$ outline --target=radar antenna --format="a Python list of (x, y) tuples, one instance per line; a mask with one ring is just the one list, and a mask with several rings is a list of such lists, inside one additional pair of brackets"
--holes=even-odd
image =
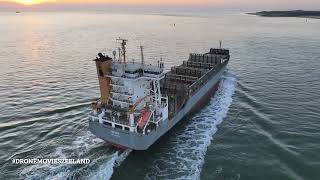
[(120, 41), (122, 42), (120, 43), (121, 45), (122, 54), (124, 63), (126, 63), (126, 42), (129, 41), (125, 39), (121, 39), (119, 36), (119, 38), (115, 40)]

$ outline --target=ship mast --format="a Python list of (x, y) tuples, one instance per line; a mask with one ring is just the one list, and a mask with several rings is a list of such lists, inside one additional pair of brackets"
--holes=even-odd
[(118, 54), (119, 58), (118, 56), (118, 62), (121, 63), (121, 49), (122, 48), (118, 47)]
[(121, 48), (122, 52), (121, 50), (122, 53), (124, 65), (126, 62), (126, 42), (129, 40), (119, 38), (115, 40), (121, 41), (120, 45), (121, 43)]
[(143, 50), (143, 46), (140, 46), (141, 56), (141, 64), (144, 64), (144, 57)]

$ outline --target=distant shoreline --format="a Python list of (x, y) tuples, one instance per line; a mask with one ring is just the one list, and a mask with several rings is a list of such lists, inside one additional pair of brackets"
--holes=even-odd
[(320, 11), (309, 11), (299, 10), (296, 10), (292, 11), (264, 11), (252, 13), (248, 13), (246, 14), (253, 15), (264, 17), (292, 17), (305, 18), (309, 18), (320, 19)]

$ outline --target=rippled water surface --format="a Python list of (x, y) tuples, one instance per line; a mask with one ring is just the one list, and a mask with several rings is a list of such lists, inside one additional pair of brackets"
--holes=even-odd
[[(197, 16), (128, 15), (86, 12), (68, 12), (34, 13), (0, 13), (0, 179), (169, 179), (320, 179), (320, 109), (320, 20), (310, 19), (307, 23), (304, 19), (294, 18), (264, 18), (234, 13)], [(119, 152), (108, 144), (94, 137), (88, 130), (87, 115), (90, 102), (99, 96), (95, 67), (92, 61), (98, 52), (112, 52), (117, 45), (114, 40), (119, 36), (129, 39), (128, 49), (129, 59), (139, 59), (138, 45), (144, 45), (147, 62), (157, 62), (162, 56), (167, 69), (186, 60), (189, 52), (202, 53), (218, 45), (219, 40), (223, 40), (223, 46), (231, 49), (231, 59), (228, 70), (223, 76), (218, 92), (209, 101), (208, 105), (173, 129), (147, 151), (140, 152), (127, 150), (123, 152)], [(87, 165), (15, 165), (10, 161), (15, 158), (89, 158), (92, 162)]]

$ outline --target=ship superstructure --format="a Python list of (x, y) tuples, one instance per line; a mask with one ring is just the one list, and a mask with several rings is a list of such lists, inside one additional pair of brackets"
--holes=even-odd
[(128, 62), (126, 55), (126, 47), (127, 40), (123, 39), (118, 39), (121, 44), (119, 51), (118, 58), (115, 50), (113, 53), (113, 58), (99, 53), (97, 58), (95, 59), (100, 88), (101, 98), (92, 104), (92, 111), (89, 116), (89, 128), (91, 132), (100, 138), (118, 146), (139, 150), (147, 149), (151, 145), (185, 116), (193, 110), (217, 89), (219, 80), (229, 60), (229, 50), (223, 49), (210, 49), (210, 53), (200, 54), (190, 54), (188, 61), (184, 61), (182, 65), (171, 68), (170, 72), (164, 73), (164, 63), (161, 61), (154, 65), (145, 63), (142, 46), (140, 46), (141, 56), (141, 62)]
[[(117, 39), (121, 41), (121, 48), (119, 58), (114, 60), (109, 57), (99, 53), (97, 58), (95, 59), (97, 67), (101, 94), (101, 99), (92, 104), (93, 111), (90, 115), (90, 119), (99, 121), (99, 123), (108, 125), (112, 127), (135, 133), (140, 133), (144, 134), (159, 125), (159, 122), (168, 118), (168, 98), (161, 95), (160, 86), (160, 80), (165, 77), (162, 61), (155, 65), (145, 64), (143, 55), (142, 46), (141, 49), (142, 59), (140, 63), (130, 62), (126, 62), (126, 50), (125, 48), (126, 40), (122, 39)], [(114, 53), (114, 57), (116, 57), (116, 53)]]

